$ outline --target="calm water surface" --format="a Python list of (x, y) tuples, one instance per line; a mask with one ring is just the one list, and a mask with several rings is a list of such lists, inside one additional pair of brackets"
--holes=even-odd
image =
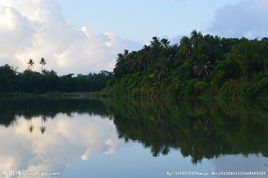
[[(175, 176), (176, 172), (196, 171), (210, 175), (206, 177), (223, 177), (221, 176), (212, 176), (211, 172), (226, 171), (253, 171), (266, 172), (266, 176), (248, 176), (252, 177), (266, 177), (268, 173), (268, 108), (266, 103), (243, 104), (239, 103), (205, 103), (198, 101), (184, 101), (178, 102), (156, 101), (112, 100), (82, 100), (22, 99), (18, 100), (12, 99), (0, 99), (0, 106), (0, 177), (41, 177), (40, 173), (51, 173), (56, 175), (45, 177), (80, 178), (153, 178), (178, 177), (195, 177), (193, 176)], [(26, 174), (35, 173), (35, 175), (18, 176), (19, 172)]]

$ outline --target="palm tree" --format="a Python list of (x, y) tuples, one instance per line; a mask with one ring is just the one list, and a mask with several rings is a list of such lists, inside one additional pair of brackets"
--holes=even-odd
[(124, 52), (123, 56), (126, 58), (128, 56), (129, 52), (128, 50), (124, 50)]
[(159, 38), (155, 37), (153, 37), (151, 43), (151, 47), (155, 48), (159, 48), (161, 46), (161, 42), (160, 42)]
[(209, 61), (207, 56), (203, 56), (196, 58), (195, 62), (194, 60), (193, 70), (196, 76), (197, 75), (198, 77), (202, 77), (204, 82), (205, 82), (205, 78), (209, 75), (212, 69), (211, 68), (211, 62)]
[(169, 47), (170, 43), (168, 40), (169, 39), (162, 39), (161, 42), (162, 46), (167, 49)]
[(187, 37), (183, 37), (180, 42), (179, 52), (186, 58), (190, 56), (192, 51), (191, 42), (189, 38)]
[(34, 63), (33, 59), (29, 59), (28, 64), (27, 62), (28, 66), (28, 69), (31, 70), (31, 69), (34, 65)]
[(199, 42), (202, 36), (201, 32), (197, 32), (195, 29), (191, 34), (191, 38), (194, 49), (197, 50), (198, 46), (198, 42)]
[(124, 50), (124, 53), (122, 53), (118, 54), (116, 66), (114, 70), (114, 75), (115, 73), (116, 78), (121, 78), (122, 76), (123, 75), (127, 73), (128, 73), (129, 69), (130, 66), (128, 65), (129, 61), (128, 57), (129, 53), (129, 51), (128, 50)]
[(41, 68), (42, 72), (44, 70), (44, 66), (47, 64), (45, 59), (43, 58), (42, 57), (39, 63), (42, 65), (42, 70)]

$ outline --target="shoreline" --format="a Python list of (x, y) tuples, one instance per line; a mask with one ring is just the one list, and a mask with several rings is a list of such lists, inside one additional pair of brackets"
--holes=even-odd
[(0, 93), (0, 99), (9, 98), (15, 98), (17, 99), (24, 98), (22, 99), (27, 98), (48, 98), (65, 99), (92, 99), (96, 97), (96, 94), (91, 92), (74, 92), (70, 93), (64, 92), (57, 92), (39, 93), (19, 93), (13, 92), (15, 93), (9, 92), (11, 93)]
[(268, 99), (268, 98), (256, 98), (252, 100), (247, 100), (239, 98), (232, 98), (234, 97), (226, 98), (219, 98), (216, 96), (206, 96), (208, 95), (203, 96), (183, 97), (173, 96), (170, 94), (166, 95), (157, 95), (153, 96), (144, 94), (137, 95), (127, 94), (118, 95), (114, 94), (108, 94), (104, 92), (100, 91), (98, 92), (59, 92), (37, 93), (22, 93), (12, 92), (4, 93), (0, 93), (0, 100), (3, 99), (32, 99), (36, 98), (47, 99), (96, 99), (113, 98), (117, 98), (138, 99), (147, 99), (156, 100), (160, 99), (175, 100), (192, 100), (213, 101), (239, 101), (248, 102), (267, 101)]

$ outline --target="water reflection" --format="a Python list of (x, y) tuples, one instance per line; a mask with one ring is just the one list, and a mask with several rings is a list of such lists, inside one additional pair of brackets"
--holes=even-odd
[[(114, 154), (121, 148), (129, 146), (128, 142), (137, 142), (150, 150), (152, 155), (160, 159), (164, 156), (169, 159), (167, 170), (174, 169), (173, 164), (186, 162), (189, 157), (192, 163), (199, 166), (206, 165), (207, 160), (212, 160), (213, 170), (229, 169), (223, 165), (232, 166), (238, 170), (241, 162), (248, 161), (247, 167), (254, 165), (251, 170), (264, 169), (265, 159), (268, 155), (267, 143), (268, 137), (266, 130), (268, 129), (268, 106), (264, 103), (253, 104), (237, 103), (206, 103), (198, 101), (179, 101), (181, 102), (118, 99), (114, 100), (109, 99), (101, 100), (51, 100), (39, 99), (9, 100), (0, 100), (0, 138), (2, 142), (0, 149), (0, 168), (4, 170), (23, 170), (34, 171), (38, 170), (47, 171), (55, 170), (61, 172), (76, 160), (89, 160), (98, 154)], [(123, 164), (119, 161), (112, 164)], [(165, 168), (163, 160), (161, 166)], [(144, 151), (139, 150), (139, 155)], [(127, 157), (131, 158), (130, 152)], [(171, 155), (176, 158), (171, 159)], [(143, 165), (149, 168), (149, 165)], [(158, 175), (163, 177), (162, 173)], [(138, 160), (142, 162), (146, 160)]]
[[(72, 114), (71, 117), (64, 114), (58, 114), (53, 119), (49, 119), (44, 123), (47, 129), (45, 133), (42, 124), (43, 117), (33, 117), (29, 120), (28, 120), (23, 117), (17, 117), (16, 122), (7, 128), (0, 126), (0, 140), (2, 141), (2, 145), (0, 148), (0, 167), (4, 170), (25, 170), (34, 172), (38, 170), (43, 171), (49, 171), (53, 170), (62, 171), (71, 162), (78, 159), (87, 160), (93, 155), (97, 153), (112, 154), (116, 151), (122, 142), (118, 139), (116, 129), (112, 122), (112, 121), (95, 116)], [(30, 129), (32, 128), (29, 132), (29, 122), (31, 123)], [(35, 129), (34, 128), (41, 128), (39, 129)]]
[(169, 104), (159, 101), (154, 103), (141, 101), (135, 102), (131, 101), (123, 102), (111, 103), (112, 113), (116, 119), (114, 121), (120, 136), (128, 140), (135, 140), (143, 143), (145, 147), (149, 147), (154, 156), (161, 154), (167, 155), (171, 148), (180, 149), (183, 156), (191, 156), (194, 164), (205, 158), (212, 158), (227, 154), (240, 154), (246, 155), (254, 153), (260, 153), (267, 156), (268, 150), (264, 148), (267, 145), (268, 135), (265, 131), (268, 127), (268, 109), (266, 104), (246, 104), (242, 105), (237, 103), (223, 103), (219, 104), (213, 103), (201, 103), (197, 101), (193, 102), (189, 101), (182, 101), (178, 103)]

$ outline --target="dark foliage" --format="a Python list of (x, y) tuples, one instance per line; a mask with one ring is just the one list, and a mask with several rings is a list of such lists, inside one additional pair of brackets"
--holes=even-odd
[(265, 131), (268, 126), (267, 118), (268, 112), (267, 103), (246, 103), (232, 102), (222, 103), (208, 102), (184, 100), (176, 102), (161, 100), (155, 101), (128, 99), (123, 98), (112, 101), (107, 100), (108, 107), (111, 111), (114, 117), (114, 122), (117, 128), (119, 136), (127, 141), (131, 140), (142, 143), (146, 148), (150, 148), (153, 155), (158, 156), (162, 154), (167, 155), (173, 149), (180, 150), (183, 156), (192, 158), (193, 163), (197, 163), (205, 158), (210, 159), (224, 155), (235, 154), (242, 154), (246, 156), (250, 154), (257, 154), (261, 153), (263, 156), (267, 156), (268, 151), (265, 147), (268, 135)]
[(0, 92), (14, 92), (35, 93), (58, 92), (89, 92), (98, 91), (106, 87), (106, 82), (110, 79), (112, 74), (106, 71), (103, 71), (97, 74), (93, 73), (86, 75), (79, 75), (75, 76), (72, 74), (62, 76), (58, 76), (52, 69), (52, 71), (42, 70), (42, 73), (37, 72), (30, 70), (30, 62), (28, 69), (21, 73), (17, 72), (14, 68), (8, 65), (2, 66), (0, 68)]
[(193, 31), (190, 37), (183, 37), (178, 45), (171, 45), (167, 39), (159, 39), (154, 37), (149, 45), (145, 45), (141, 50), (130, 52), (126, 51), (122, 54), (118, 55), (116, 66), (114, 70), (114, 78), (110, 82), (110, 90), (106, 90), (113, 93), (119, 92), (139, 94), (147, 94), (152, 95), (158, 93), (172, 93), (181, 96), (188, 96), (213, 95), (231, 97), (238, 97), (253, 98), (261, 96), (266, 96), (268, 83), (268, 71), (267, 67), (268, 55), (268, 43), (266, 38), (259, 40), (258, 39), (250, 40), (245, 38), (239, 39), (221, 38), (217, 36), (207, 35), (203, 35), (199, 32)]

